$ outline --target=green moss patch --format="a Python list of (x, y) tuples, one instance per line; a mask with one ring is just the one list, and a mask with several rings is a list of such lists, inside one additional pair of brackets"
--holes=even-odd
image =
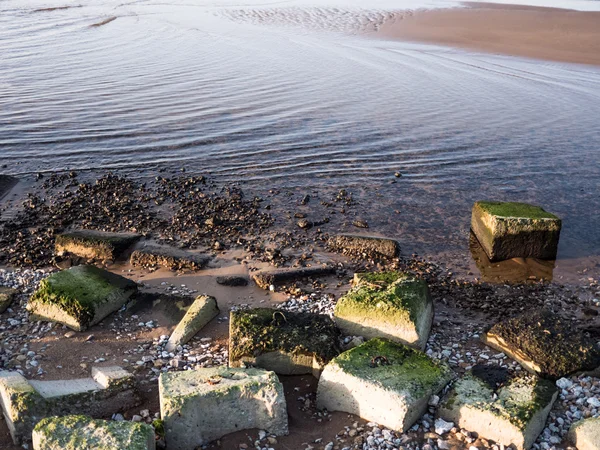
[(245, 356), (255, 357), (268, 352), (281, 351), (292, 354), (312, 354), (321, 364), (329, 361), (340, 353), (339, 339), (340, 333), (328, 316), (300, 313), (264, 308), (255, 309), (232, 311), (230, 319), (230, 359), (237, 360)]
[(547, 212), (541, 207), (524, 203), (512, 202), (477, 201), (475, 206), (488, 213), (495, 216), (504, 217), (524, 218), (533, 219), (560, 219), (553, 214)]

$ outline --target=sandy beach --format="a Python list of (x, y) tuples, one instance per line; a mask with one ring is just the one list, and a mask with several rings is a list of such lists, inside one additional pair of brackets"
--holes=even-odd
[(399, 16), (384, 24), (376, 34), (379, 38), (415, 41), (509, 55), (563, 62), (600, 65), (600, 12), (585, 12), (562, 9), (495, 4), (465, 3), (466, 8), (459, 8), (432, 10), (418, 10), (413, 13)]

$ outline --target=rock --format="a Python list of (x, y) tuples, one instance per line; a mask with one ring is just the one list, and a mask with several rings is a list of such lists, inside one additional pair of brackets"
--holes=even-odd
[(254, 274), (253, 279), (260, 288), (267, 289), (272, 285), (276, 285), (288, 282), (293, 282), (305, 278), (320, 277), (335, 274), (335, 267), (327, 266), (322, 267), (316, 267), (293, 269), (278, 269), (270, 271), (261, 271)]
[(215, 298), (207, 295), (202, 295), (197, 297), (171, 335), (164, 349), (168, 352), (173, 352), (178, 346), (186, 343), (195, 335), (207, 324), (215, 317), (219, 314), (219, 309)]
[(568, 440), (576, 446), (578, 450), (600, 450), (600, 417), (592, 418), (579, 421), (573, 424), (570, 429), (568, 435)]
[(138, 234), (132, 233), (115, 233), (90, 230), (76, 230), (61, 234), (56, 236), (55, 245), (56, 252), (59, 254), (68, 253), (88, 259), (111, 260), (115, 260), (142, 237)]
[(210, 258), (205, 255), (189, 252), (172, 247), (147, 244), (145, 246), (137, 249), (132, 253), (130, 261), (133, 266), (138, 266), (146, 268), (159, 267), (164, 267), (173, 270), (200, 270), (209, 262)]
[(18, 444), (30, 437), (33, 428), (42, 418), (54, 415), (60, 416), (77, 413), (98, 417), (110, 416), (116, 410), (124, 410), (137, 406), (140, 402), (133, 375), (119, 367), (93, 367), (92, 378), (47, 381), (27, 380), (17, 372), (0, 371), (0, 401), (8, 427), (14, 442)]
[(254, 365), (284, 375), (295, 375), (311, 373), (318, 378), (325, 365), (334, 357), (340, 353), (339, 339), (340, 333), (328, 316), (263, 308), (233, 311), (230, 316), (229, 365), (233, 367), (242, 367), (246, 365)]
[(328, 245), (332, 250), (350, 255), (373, 258), (382, 257), (389, 258), (393, 258), (398, 256), (400, 252), (400, 248), (399, 243), (395, 240), (386, 238), (363, 236), (347, 234), (341, 234), (329, 238)]
[(0, 200), (17, 184), (18, 180), (15, 178), (10, 176), (4, 175), (0, 175)]
[(77, 450), (88, 449), (117, 450), (155, 450), (155, 439), (153, 427), (145, 424), (128, 422), (120, 422), (94, 419), (81, 415), (73, 416), (51, 417), (41, 420), (34, 429), (32, 436), (34, 450)]
[[(510, 378), (504, 369), (495, 370), (492, 366), (478, 366), (457, 381), (449, 395), (440, 406), (439, 415), (445, 420), (454, 422), (457, 426), (478, 433), (478, 437), (489, 439), (506, 446), (512, 445), (519, 450), (525, 450), (530, 448), (544, 428), (547, 417), (557, 396), (558, 392), (552, 382), (528, 374)], [(502, 378), (497, 375), (504, 374)]]
[(356, 220), (352, 222), (352, 225), (358, 228), (369, 228), (369, 226), (367, 222), (363, 220)]
[(217, 283), (221, 285), (228, 286), (236, 287), (243, 286), (248, 286), (248, 280), (246, 277), (238, 276), (219, 276), (216, 280)]
[(99, 322), (108, 315), (117, 310), (126, 303), (137, 290), (137, 284), (133, 281), (94, 266), (77, 266), (70, 269), (55, 273), (42, 281), (39, 288), (31, 297), (27, 306), (30, 321), (41, 320), (61, 323), (76, 331), (82, 331)]
[(176, 372), (161, 373), (159, 380), (159, 391), (161, 415), (164, 422), (165, 438), (168, 447), (180, 450), (192, 450), (232, 432), (249, 429), (264, 429), (275, 435), (284, 435), (288, 433), (287, 414), (283, 388), (275, 373), (259, 369), (239, 369), (222, 367)]
[(556, 259), (557, 248), (562, 224), (559, 218), (537, 206), (521, 203), (480, 201), (475, 203), (472, 212), (471, 228), (491, 261), (500, 261), (517, 257), (545, 259)]
[(426, 282), (411, 275), (397, 272), (355, 274), (354, 287), (350, 292), (339, 300), (335, 307), (334, 314), (335, 320), (339, 327), (348, 335), (362, 336), (366, 338), (383, 337), (407, 344), (419, 349), (424, 349), (430, 332), (433, 316), (433, 305)]
[(309, 229), (313, 227), (314, 226), (313, 222), (303, 218), (303, 219), (298, 220), (297, 224), (299, 228), (304, 229)]
[(0, 314), (4, 312), (12, 303), (15, 297), (18, 292), (17, 290), (9, 287), (0, 286)]
[(437, 418), (434, 425), (435, 427), (435, 431), (438, 435), (442, 435), (451, 431), (454, 426), (454, 422), (447, 422), (441, 418)]
[(441, 391), (453, 377), (450, 368), (442, 362), (434, 361), (422, 352), (386, 339), (373, 339), (358, 347), (343, 353), (331, 361), (324, 370), (319, 381), (317, 396), (317, 406), (328, 411), (341, 411), (357, 415), (364, 419), (397, 431), (407, 431), (427, 410), (430, 396)]
[(496, 324), (486, 333), (481, 338), (486, 344), (493, 348), (501, 351), (511, 358), (516, 360), (526, 369), (531, 372), (550, 379), (559, 379), (577, 371), (594, 369), (600, 366), (600, 352), (596, 347), (591, 339), (587, 338), (570, 322), (565, 320), (548, 310), (544, 309), (537, 311), (529, 312)]

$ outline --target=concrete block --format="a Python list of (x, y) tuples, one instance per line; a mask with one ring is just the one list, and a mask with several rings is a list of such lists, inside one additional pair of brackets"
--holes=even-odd
[(166, 345), (166, 351), (171, 352), (175, 350), (177, 346), (185, 344), (215, 317), (219, 314), (219, 309), (215, 298), (211, 296), (202, 295), (197, 297), (171, 335)]
[(400, 245), (396, 240), (387, 238), (346, 234), (341, 234), (330, 237), (328, 241), (328, 245), (332, 250), (354, 256), (373, 258), (393, 258), (398, 256), (400, 252)]
[(138, 234), (130, 233), (119, 233), (105, 232), (93, 230), (74, 230), (56, 236), (55, 243), (55, 249), (58, 254), (69, 253), (86, 259), (115, 260), (142, 237)]
[(0, 286), (0, 314), (4, 312), (12, 303), (18, 291), (14, 289), (8, 287)]
[(147, 244), (134, 250), (131, 256), (130, 261), (133, 266), (138, 266), (147, 268), (156, 267), (164, 267), (173, 270), (191, 270), (193, 271), (202, 269), (211, 259), (207, 256), (202, 254), (194, 253), (167, 246), (162, 246), (151, 244)]
[(574, 423), (569, 430), (568, 438), (571, 443), (576, 446), (578, 450), (600, 450), (600, 417), (599, 417), (582, 420)]

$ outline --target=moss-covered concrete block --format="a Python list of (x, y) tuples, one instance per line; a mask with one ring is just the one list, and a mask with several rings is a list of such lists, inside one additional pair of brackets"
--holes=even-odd
[(219, 314), (219, 310), (216, 299), (212, 296), (202, 295), (197, 297), (171, 335), (166, 345), (166, 351), (171, 352), (175, 350), (177, 346), (185, 344), (215, 317)]
[(593, 370), (600, 367), (600, 351), (593, 340), (588, 338), (569, 321), (561, 318), (549, 310), (544, 310), (529, 312), (498, 323), (491, 327), (482, 337), (483, 342), (495, 349), (499, 350), (518, 362), (528, 371), (549, 379), (557, 379), (578, 371)]
[(159, 380), (160, 406), (167, 446), (179, 450), (193, 450), (232, 432), (248, 429), (262, 429), (276, 435), (288, 434), (287, 413), (283, 388), (275, 373), (259, 369), (240, 369), (219, 367), (179, 372), (161, 373)]
[(155, 437), (153, 428), (147, 424), (130, 422), (100, 420), (81, 415), (59, 417), (49, 417), (40, 421), (33, 430), (32, 437), (34, 450), (155, 450)]
[(335, 251), (354, 256), (373, 258), (393, 258), (399, 255), (400, 251), (400, 246), (397, 240), (386, 238), (347, 234), (341, 234), (330, 237), (328, 241), (328, 246)]
[(600, 417), (599, 417), (582, 420), (577, 422), (572, 425), (569, 431), (568, 438), (571, 443), (576, 446), (578, 450), (600, 450)]
[(142, 237), (138, 234), (130, 233), (119, 233), (105, 232), (93, 230), (74, 230), (56, 236), (55, 243), (55, 249), (58, 254), (69, 253), (87, 259), (115, 260), (134, 244)]
[(366, 338), (384, 337), (424, 350), (430, 332), (433, 316), (433, 306), (428, 287), (425, 281), (408, 274), (396, 272), (355, 274), (353, 289), (337, 302), (334, 312), (335, 322), (346, 334), (362, 336)]
[(411, 427), (426, 411), (429, 398), (443, 389), (454, 377), (448, 365), (433, 360), (423, 353), (410, 347), (381, 338), (376, 338), (341, 354), (328, 364), (322, 374), (318, 385), (317, 406), (328, 411), (344, 411), (395, 430), (404, 431)]
[(78, 266), (54, 274), (43, 280), (39, 288), (31, 297), (26, 308), (30, 314), (30, 320), (43, 320), (61, 323), (77, 331), (82, 331), (99, 322), (111, 313), (122, 307), (137, 290), (137, 285), (134, 281), (93, 266)]
[(193, 253), (168, 246), (148, 245), (135, 249), (131, 256), (130, 261), (132, 265), (147, 268), (164, 267), (173, 270), (191, 270), (193, 271), (202, 269), (211, 260), (208, 256), (201, 254)]
[(523, 203), (480, 201), (475, 203), (472, 211), (471, 228), (491, 261), (500, 261), (517, 257), (545, 259), (556, 259), (557, 250), (562, 222), (556, 215), (547, 212), (540, 207)]
[(500, 381), (494, 376), (488, 378), (484, 368), (480, 374), (475, 371), (468, 373), (456, 383), (448, 396), (440, 406), (439, 413), (442, 418), (470, 431), (478, 433), (480, 437), (493, 440), (500, 444), (511, 445), (518, 450), (525, 450), (530, 448), (544, 428), (547, 417), (557, 396), (558, 391), (552, 382), (532, 375), (510, 378)]
[(13, 302), (14, 298), (18, 292), (16, 289), (0, 286), (0, 314), (4, 312)]
[(93, 367), (92, 378), (44, 381), (36, 380), (27, 380), (17, 372), (0, 372), (0, 402), (14, 442), (19, 443), (30, 438), (33, 427), (42, 418), (55, 415), (60, 416), (77, 413), (98, 417), (108, 416), (117, 411), (123, 411), (138, 405), (140, 401), (134, 376), (121, 367)]
[(330, 318), (324, 315), (300, 313), (264, 308), (232, 311), (230, 317), (229, 362), (230, 367), (257, 366), (284, 375), (294, 375), (310, 373), (318, 377), (325, 365), (341, 351), (339, 341), (340, 333)]

